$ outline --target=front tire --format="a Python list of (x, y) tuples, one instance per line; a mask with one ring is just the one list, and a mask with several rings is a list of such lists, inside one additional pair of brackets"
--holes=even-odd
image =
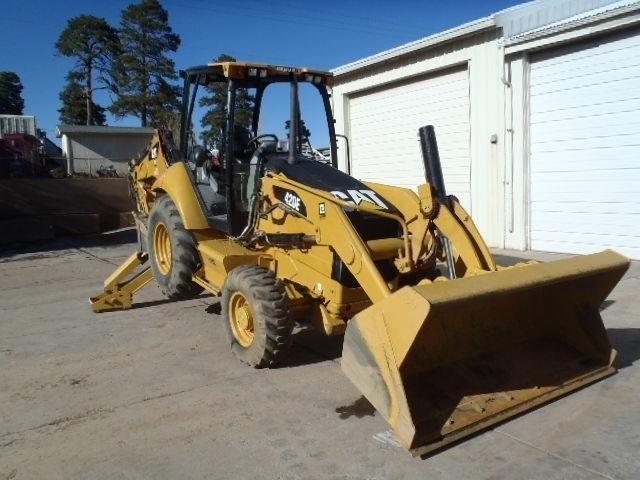
[(282, 282), (276, 278), (272, 271), (257, 265), (241, 265), (230, 272), (223, 287), (221, 303), (223, 320), (232, 351), (241, 361), (255, 368), (272, 367), (281, 362), (288, 352), (291, 342), (291, 334), (293, 326), (288, 300)]
[(150, 213), (148, 225), (148, 244), (150, 263), (154, 276), (164, 295), (171, 300), (192, 298), (202, 292), (203, 288), (192, 281), (192, 275), (197, 271), (200, 261), (195, 241), (191, 233), (185, 229), (179, 212), (171, 198), (166, 195), (157, 200)]

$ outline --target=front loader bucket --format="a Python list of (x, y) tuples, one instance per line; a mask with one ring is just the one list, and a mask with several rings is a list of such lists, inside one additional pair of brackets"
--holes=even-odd
[(390, 424), (397, 438), (416, 455), (425, 454), (496, 423), (614, 373), (615, 350), (611, 348), (598, 308), (628, 268), (628, 259), (611, 251), (548, 263), (527, 265), (471, 277), (412, 287), (405, 287), (360, 313), (348, 323), (343, 347), (342, 370)]

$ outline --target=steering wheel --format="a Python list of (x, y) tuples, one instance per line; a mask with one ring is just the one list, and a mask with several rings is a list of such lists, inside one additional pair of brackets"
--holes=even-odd
[[(256, 150), (259, 148), (264, 147), (264, 143), (268, 145), (268, 143), (263, 141), (268, 138), (273, 140), (273, 150), (275, 150), (276, 145), (277, 147), (278, 137), (273, 134), (262, 134), (264, 135), (259, 135), (250, 140), (247, 144), (246, 150), (249, 151)], [(263, 148), (263, 152), (264, 151), (268, 150), (268, 146), (267, 148)]]

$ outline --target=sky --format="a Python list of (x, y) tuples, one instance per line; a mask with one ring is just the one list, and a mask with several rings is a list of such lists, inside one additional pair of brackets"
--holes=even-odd
[[(452, 1), (414, 0), (389, 1), (377, 0), (325, 0), (318, 2), (283, 0), (160, 0), (169, 15), (169, 22), (174, 32), (181, 36), (181, 47), (171, 55), (178, 69), (206, 63), (224, 52), (240, 60), (309, 67), (328, 70), (483, 17), (523, 2), (515, 0)], [(0, 56), (0, 71), (12, 71), (18, 74), (24, 87), (25, 115), (35, 115), (38, 128), (43, 129), (49, 138), (59, 144), (54, 128), (59, 124), (60, 92), (65, 84), (65, 76), (74, 64), (74, 60), (55, 54), (55, 43), (71, 18), (84, 14), (103, 17), (113, 26), (119, 26), (120, 12), (135, 0), (64, 0), (56, 2), (49, 0), (22, 0), (14, 7), (4, 10), (0, 22), (3, 40)], [(137, 126), (140, 120), (132, 118), (117, 119), (108, 115), (107, 124), (114, 126)], [(99, 92), (94, 100), (105, 108), (112, 102), (106, 92)]]

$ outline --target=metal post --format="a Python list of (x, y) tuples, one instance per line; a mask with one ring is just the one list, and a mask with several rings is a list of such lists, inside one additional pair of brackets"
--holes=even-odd
[(298, 83), (295, 74), (292, 74), (291, 89), (291, 102), (289, 144), (289, 149), (288, 164), (295, 164), (297, 159), (298, 141), (299, 117), (298, 98)]

